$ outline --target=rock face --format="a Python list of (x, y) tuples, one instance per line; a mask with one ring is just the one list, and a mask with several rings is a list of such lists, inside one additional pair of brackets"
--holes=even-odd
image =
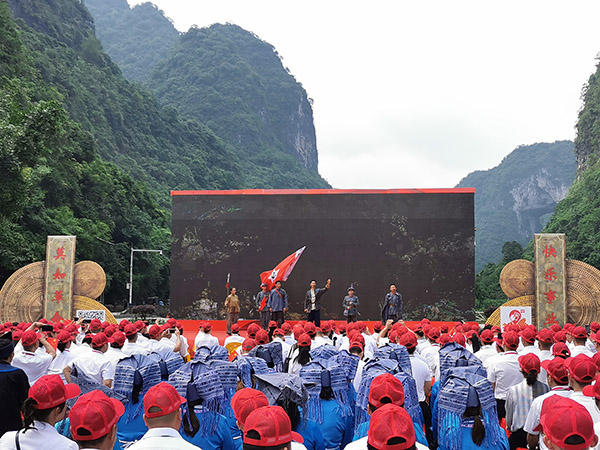
[(566, 196), (575, 176), (576, 165), (572, 141), (559, 141), (552, 143), (541, 143), (519, 147), (510, 154), (496, 167), (486, 171), (477, 171), (469, 174), (456, 187), (475, 187), (476, 263), (476, 271), (480, 271), (487, 262), (497, 262), (502, 256), (502, 244), (507, 241), (516, 241), (524, 245), (545, 226), (553, 212), (556, 204)]

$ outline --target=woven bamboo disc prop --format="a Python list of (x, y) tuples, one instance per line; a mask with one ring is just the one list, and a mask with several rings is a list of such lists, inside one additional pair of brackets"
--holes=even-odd
[[(532, 320), (535, 324), (535, 308), (534, 309), (536, 296), (534, 295), (528, 295), (509, 300), (500, 307), (514, 307), (521, 306), (525, 307), (529, 306), (532, 307)], [(500, 308), (497, 308), (488, 319), (485, 324), (487, 324), (500, 327), (501, 325)]]
[(509, 299), (514, 299), (519, 297), (531, 295), (535, 294), (535, 266), (533, 262), (522, 259), (512, 261), (505, 265), (500, 275), (500, 285), (503, 291)]
[(43, 301), (45, 270), (45, 261), (30, 264), (14, 272), (6, 281), (0, 291), (0, 321), (34, 322), (40, 319), (43, 313)]
[(567, 265), (567, 314), (569, 322), (579, 325), (585, 325), (598, 320), (600, 311), (600, 271), (594, 267), (581, 261), (574, 261), (568, 260)]
[(84, 296), (74, 295), (73, 298), (73, 314), (78, 310), (104, 310), (106, 315), (105, 316), (107, 322), (116, 326), (118, 323), (112, 313), (103, 305), (95, 300)]
[(106, 275), (103, 269), (98, 263), (91, 261), (82, 261), (74, 265), (73, 294), (76, 295), (96, 299), (102, 294), (106, 286)]

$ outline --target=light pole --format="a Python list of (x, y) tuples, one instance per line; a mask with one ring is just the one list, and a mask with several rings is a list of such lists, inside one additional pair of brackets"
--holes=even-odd
[(139, 249), (131, 248), (130, 259), (130, 271), (129, 294), (129, 306), (131, 307), (132, 303), (133, 283), (133, 264), (134, 252), (152, 252), (159, 253), (160, 255), (164, 254), (162, 250), (147, 249)]

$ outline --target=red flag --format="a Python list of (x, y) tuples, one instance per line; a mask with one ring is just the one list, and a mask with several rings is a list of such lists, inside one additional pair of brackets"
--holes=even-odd
[(306, 247), (302, 247), (302, 248), (291, 254), (282, 261), (271, 271), (266, 271), (260, 274), (261, 283), (266, 283), (268, 290), (271, 290), (277, 280), (286, 281), (288, 278), (299, 258)]

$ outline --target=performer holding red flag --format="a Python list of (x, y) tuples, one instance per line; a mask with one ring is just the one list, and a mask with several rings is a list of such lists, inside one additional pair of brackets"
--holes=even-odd
[(268, 330), (268, 324), (270, 320), (270, 314), (269, 309), (267, 305), (270, 293), (268, 289), (267, 283), (261, 283), (261, 290), (256, 296), (256, 303), (259, 313), (260, 320), (261, 326), (264, 330)]
[(288, 297), (286, 292), (281, 286), (281, 280), (276, 280), (274, 289), (270, 293), (268, 302), (269, 310), (271, 313), (271, 320), (278, 322), (278, 327), (280, 327), (285, 320), (284, 315), (288, 308)]

